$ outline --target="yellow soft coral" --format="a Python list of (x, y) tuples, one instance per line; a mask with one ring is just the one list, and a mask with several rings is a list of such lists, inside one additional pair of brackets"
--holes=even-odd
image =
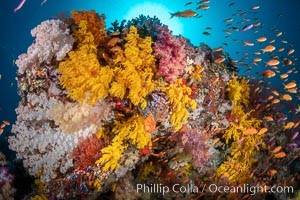
[(115, 121), (115, 125), (112, 131), (116, 135), (112, 141), (111, 145), (102, 149), (102, 157), (95, 162), (98, 164), (104, 164), (103, 170), (106, 171), (110, 170), (112, 171), (118, 168), (119, 164), (118, 162), (126, 148), (127, 148), (128, 144), (132, 144), (138, 148), (138, 149), (142, 149), (146, 146), (151, 146), (151, 133), (145, 131), (144, 126), (144, 117), (140, 116), (134, 116), (124, 122)]
[(36, 195), (30, 198), (32, 200), (48, 200), (48, 198), (44, 195)]
[(248, 83), (245, 80), (239, 81), (235, 78), (229, 81), (228, 91), (229, 93), (229, 98), (234, 102), (234, 107), (231, 112), (231, 116), (232, 114), (236, 120), (230, 123), (230, 127), (226, 130), (223, 136), (225, 139), (226, 143), (231, 145), (230, 147), (231, 153), (223, 164), (221, 164), (217, 170), (217, 177), (226, 177), (230, 183), (245, 183), (249, 178), (251, 173), (255, 167), (256, 159), (255, 160), (256, 147), (255, 145), (263, 141), (263, 134), (245, 134), (247, 130), (254, 130), (259, 128), (261, 124), (261, 120), (254, 118), (250, 117), (251, 111), (247, 112), (244, 111), (244, 106), (247, 106), (249, 102), (249, 91), (250, 91)]
[(109, 83), (111, 82), (114, 74), (112, 69), (108, 66), (100, 66), (99, 62), (97, 58), (97, 48), (94, 42), (94, 38), (92, 34), (87, 30), (87, 21), (80, 21), (78, 30), (74, 32), (74, 36), (78, 44), (78, 48), (68, 53), (69, 58), (59, 64), (59, 72), (63, 75), (60, 79), (61, 84), (66, 88), (69, 92), (68, 96), (73, 99), (79, 101), (81, 104), (85, 99), (90, 104), (94, 104), (97, 100), (108, 96)]
[(161, 90), (165, 92), (169, 96), (171, 105), (172, 107), (171, 119), (171, 123), (175, 130), (176, 131), (178, 131), (187, 120), (188, 118), (188, 112), (187, 108), (192, 108), (192, 110), (196, 109), (197, 104), (195, 100), (191, 99), (188, 95), (190, 95), (192, 91), (191, 88), (183, 84), (182, 83), (182, 79), (178, 79), (175, 83), (165, 87), (161, 87)]
[(229, 95), (229, 99), (236, 105), (237, 104), (243, 104), (246, 106), (248, 105), (249, 101), (250, 89), (247, 80), (243, 79), (240, 81), (238, 81), (236, 77), (229, 81), (229, 84), (227, 90)]
[(146, 103), (145, 96), (154, 90), (155, 83), (154, 83), (153, 79), (155, 67), (155, 58), (152, 54), (152, 42), (151, 37), (140, 38), (135, 27), (131, 25), (130, 31), (126, 38), (125, 50), (120, 50), (117, 52), (117, 56), (114, 62), (115, 67), (114, 70), (115, 75), (109, 91), (114, 96), (121, 98), (121, 99), (125, 97), (131, 100), (132, 103), (136, 106), (140, 104), (142, 108), (146, 108)]
[(122, 156), (123, 153), (126, 147), (126, 146), (121, 143), (123, 142), (113, 142), (110, 146), (106, 147), (101, 150), (102, 154), (102, 157), (96, 161), (96, 164), (103, 164), (103, 171), (109, 171), (107, 170), (113, 171), (118, 168), (119, 168), (119, 164), (118, 162)]
[(105, 44), (105, 41), (107, 41), (107, 32), (108, 31), (104, 30), (105, 26), (105, 15), (103, 14), (99, 15), (94, 11), (96, 10), (87, 11), (81, 10), (83, 11), (78, 11), (72, 10), (71, 13), (72, 14), (71, 17), (75, 22), (78, 26), (81, 22), (82, 21), (87, 21), (87, 30), (93, 35), (96, 46), (97, 45)]

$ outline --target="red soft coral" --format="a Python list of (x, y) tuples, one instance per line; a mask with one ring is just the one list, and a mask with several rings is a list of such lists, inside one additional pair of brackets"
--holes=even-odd
[(94, 165), (96, 160), (98, 160), (101, 156), (102, 155), (100, 150), (105, 146), (104, 142), (96, 137), (97, 136), (93, 135), (79, 142), (77, 147), (73, 149), (73, 151), (71, 154), (71, 155), (74, 160), (74, 167), (77, 168), (87, 168), (88, 166), (92, 166)]
[(170, 83), (174, 83), (178, 77), (182, 74), (185, 66), (186, 60), (186, 53), (185, 49), (186, 41), (183, 37), (179, 35), (178, 37), (172, 35), (172, 31), (169, 31), (168, 27), (166, 25), (157, 28), (159, 33), (157, 36), (158, 40), (154, 43), (154, 55), (159, 58), (159, 68), (156, 76), (163, 76), (165, 81)]

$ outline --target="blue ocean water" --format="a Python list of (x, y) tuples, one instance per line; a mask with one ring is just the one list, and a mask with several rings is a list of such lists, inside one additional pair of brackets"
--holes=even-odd
[[(269, 55), (262, 55), (263, 61), (256, 66), (251, 64), (251, 60), (256, 57), (252, 52), (259, 51), (266, 45), (255, 42), (257, 38), (264, 36), (270, 40), (275, 39), (274, 46), (278, 49), (282, 47), (285, 48), (284, 52), (277, 53), (280, 58), (286, 58), (288, 49), (295, 49), (295, 53), (291, 57), (294, 63), (293, 67), (299, 70), (300, 44), (300, 12), (300, 1), (296, 0), (260, 0), (250, 1), (214, 0), (209, 3), (210, 8), (207, 10), (196, 10), (199, 17), (187, 18), (183, 18), (175, 17), (171, 19), (169, 14), (189, 9), (194, 9), (193, 5), (183, 6), (189, 1), (177, 0), (154, 0), (150, 1), (136, 0), (86, 0), (82, 1), (74, 0), (48, 0), (45, 4), (41, 5), (42, 1), (36, 0), (27, 0), (22, 8), (14, 14), (13, 10), (21, 1), (13, 0), (0, 0), (0, 16), (2, 20), (0, 35), (0, 51), (1, 55), (0, 64), (0, 72), (1, 76), (0, 85), (1, 98), (0, 99), (0, 120), (7, 120), (13, 123), (16, 118), (14, 109), (16, 108), (20, 99), (17, 93), (17, 83), (15, 79), (17, 67), (14, 62), (20, 54), (26, 52), (28, 47), (33, 41), (33, 39), (30, 34), (30, 30), (43, 21), (69, 12), (71, 10), (95, 10), (99, 14), (104, 13), (106, 17), (106, 26), (108, 29), (115, 20), (120, 21), (124, 19), (129, 20), (133, 17), (137, 17), (141, 14), (153, 16), (157, 16), (162, 22), (168, 25), (170, 30), (173, 30), (174, 34), (180, 34), (187, 38), (196, 46), (203, 42), (213, 48), (222, 46), (232, 59), (241, 60), (244, 56), (249, 57), (243, 62), (252, 68), (247, 72), (247, 67), (241, 66), (240, 75), (252, 75), (257, 77), (264, 71), (265, 65), (264, 61), (270, 59)], [(230, 30), (228, 24), (224, 20), (230, 18), (234, 18), (230, 25), (241, 29), (244, 25), (259, 22), (262, 24), (244, 32)], [(6, 129), (4, 133), (0, 136), (1, 141), (0, 145), (1, 151), (8, 152), (6, 138), (11, 133)], [(278, 77), (270, 80), (270, 85), (275, 88), (282, 86), (282, 82)], [(300, 73), (291, 73), (289, 80), (300, 80)], [(243, 41), (250, 41), (254, 43), (254, 46), (243, 46)], [(250, 8), (255, 5), (259, 5), (261, 7), (256, 10)], [(276, 37), (276, 33), (283, 32), (282, 36)], [(279, 73), (284, 73), (289, 69), (285, 68)], [(224, 33), (224, 30), (229, 30), (231, 34)], [(280, 40), (287, 40), (286, 44)], [(236, 3), (232, 6), (229, 6), (230, 3)], [(209, 35), (202, 34), (207, 31)]]

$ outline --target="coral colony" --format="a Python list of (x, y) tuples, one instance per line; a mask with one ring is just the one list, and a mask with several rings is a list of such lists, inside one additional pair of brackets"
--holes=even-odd
[[(262, 187), (269, 191), (274, 185), (297, 187), (299, 168), (299, 121), (291, 119), (282, 111), (269, 105), (266, 95), (256, 80), (249, 81), (237, 74), (238, 68), (228, 55), (224, 55), (221, 49), (213, 50), (205, 44), (194, 46), (183, 36), (174, 36), (167, 26), (160, 23), (159, 19), (141, 16), (128, 22), (114, 22), (111, 27), (106, 29), (105, 15), (99, 15), (94, 11), (72, 11), (71, 18), (55, 19), (44, 21), (30, 32), (35, 39), (25, 54), (20, 55), (16, 63), (18, 67), (17, 75), (19, 94), (22, 98), (16, 110), (17, 120), (12, 128), (13, 136), (9, 136), (9, 146), (23, 162), (30, 175), (34, 176), (37, 189), (31, 195), (31, 199), (73, 199), (96, 198), (105, 199), (109, 195), (111, 199), (217, 199), (249, 199), (254, 196), (245, 186)], [(226, 186), (244, 188), (244, 192), (212, 193), (213, 187), (207, 188), (209, 184), (222, 187)], [(262, 199), (269, 193), (266, 191), (255, 194), (255, 198)], [(272, 193), (275, 198), (285, 198), (291, 194)], [(9, 173), (0, 166), (0, 174)]]

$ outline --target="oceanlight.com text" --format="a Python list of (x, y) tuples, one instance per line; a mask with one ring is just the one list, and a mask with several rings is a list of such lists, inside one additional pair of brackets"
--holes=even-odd
[(293, 186), (263, 186), (255, 185), (257, 186), (252, 186), (248, 184), (244, 184), (240, 186), (222, 186), (214, 184), (204, 184), (201, 188), (193, 184), (182, 185), (180, 184), (175, 184), (171, 186), (164, 185), (159, 183), (160, 184), (137, 184), (134, 186), (130, 185), (125, 189), (129, 192), (134, 191), (138, 193), (158, 193), (164, 195), (171, 192), (176, 193), (184, 193), (188, 194), (197, 193), (206, 193), (204, 192), (213, 193), (239, 193), (243, 194), (246, 193), (252, 195), (259, 193), (293, 193), (294, 191)]

